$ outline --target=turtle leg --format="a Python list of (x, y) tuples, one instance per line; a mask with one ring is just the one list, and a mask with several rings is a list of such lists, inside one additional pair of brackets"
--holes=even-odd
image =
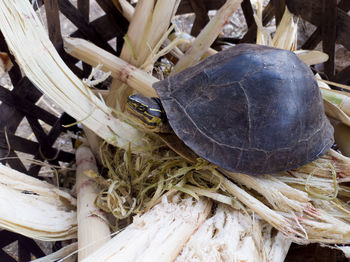
[(190, 148), (185, 145), (183, 141), (178, 138), (174, 133), (156, 133), (166, 145), (178, 154), (190, 162), (194, 163), (198, 157)]

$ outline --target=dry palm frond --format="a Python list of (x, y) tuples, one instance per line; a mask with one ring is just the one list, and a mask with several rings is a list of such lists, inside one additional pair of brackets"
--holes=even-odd
[(3, 165), (0, 165), (0, 200), (1, 204), (0, 215), (0, 226), (8, 230), (16, 232), (35, 239), (50, 241), (56, 241), (75, 238), (77, 229), (76, 214), (74, 210), (76, 205), (76, 200), (67, 193), (47, 183), (21, 173)]

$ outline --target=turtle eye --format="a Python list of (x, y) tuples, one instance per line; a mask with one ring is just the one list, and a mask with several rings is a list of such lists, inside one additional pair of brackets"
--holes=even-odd
[(144, 105), (140, 105), (136, 108), (140, 111), (143, 112), (147, 110), (147, 107)]

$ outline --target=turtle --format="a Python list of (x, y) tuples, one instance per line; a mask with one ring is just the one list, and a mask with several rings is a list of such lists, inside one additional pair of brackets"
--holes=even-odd
[(320, 157), (327, 152), (334, 143), (333, 128), (325, 114), (322, 97), (311, 69), (298, 58), (293, 52), (271, 47), (253, 44), (238, 44), (209, 57), (182, 71), (152, 85), (160, 98), (148, 98), (138, 94), (129, 96), (128, 101), (129, 108), (148, 128), (160, 133), (173, 133), (198, 156), (228, 171), (255, 175), (277, 173), (297, 168)]

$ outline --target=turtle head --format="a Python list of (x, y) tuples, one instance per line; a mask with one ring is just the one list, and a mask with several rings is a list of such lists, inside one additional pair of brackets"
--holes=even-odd
[(152, 130), (156, 132), (159, 131), (166, 121), (166, 115), (162, 106), (159, 98), (150, 98), (137, 94), (128, 97), (127, 102), (128, 108), (127, 106), (128, 111), (144, 124), (147, 128)]

